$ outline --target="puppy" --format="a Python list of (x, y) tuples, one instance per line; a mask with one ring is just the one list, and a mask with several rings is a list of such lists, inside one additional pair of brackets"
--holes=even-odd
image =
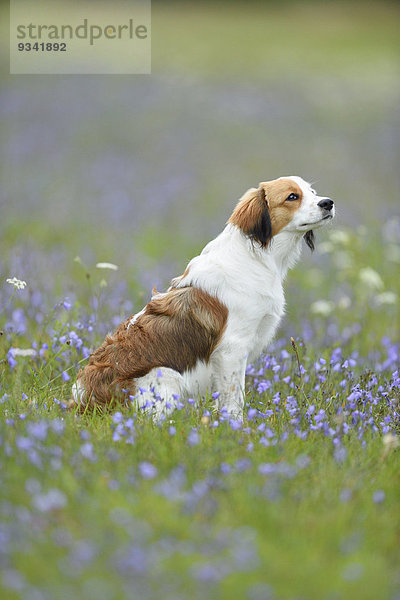
[(231, 416), (240, 419), (243, 415), (246, 365), (258, 357), (270, 342), (284, 313), (285, 303), (283, 285), (288, 269), (292, 268), (300, 257), (303, 238), (310, 249), (314, 249), (314, 229), (322, 227), (334, 217), (334, 203), (331, 199), (317, 195), (312, 186), (297, 175), (260, 183), (259, 187), (249, 189), (239, 201), (221, 234), (205, 246), (201, 254), (190, 261), (183, 275), (172, 280), (171, 285), (165, 293), (155, 293), (144, 309), (120, 325), (91, 356), (86, 367), (80, 371), (73, 387), (73, 405), (78, 404), (82, 410), (99, 404), (103, 408), (128, 399), (147, 410), (154, 411), (156, 420), (171, 411), (179, 398), (215, 392), (217, 408), (225, 407)]

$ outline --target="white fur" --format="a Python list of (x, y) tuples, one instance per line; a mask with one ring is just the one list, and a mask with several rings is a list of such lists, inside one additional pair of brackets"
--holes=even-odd
[(144, 314), (145, 310), (145, 308), (144, 307), (141, 311), (133, 315), (133, 316), (130, 320), (128, 326), (128, 330), (129, 328), (129, 327), (135, 323), (142, 314)]
[(73, 385), (71, 390), (72, 394), (72, 398), (74, 402), (76, 405), (80, 405), (81, 403), (85, 403), (85, 390), (82, 382), (79, 378)]
[(137, 393), (134, 398), (137, 406), (142, 408), (148, 413), (152, 414), (153, 418), (158, 421), (164, 416), (168, 415), (174, 408), (179, 398), (185, 397), (187, 392), (182, 375), (173, 369), (162, 367), (153, 369), (144, 376), (135, 380)]

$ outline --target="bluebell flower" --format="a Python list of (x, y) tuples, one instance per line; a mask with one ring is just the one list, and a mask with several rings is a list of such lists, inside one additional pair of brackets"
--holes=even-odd
[(383, 503), (386, 497), (386, 495), (384, 491), (382, 490), (376, 490), (373, 494), (373, 501), (376, 505), (377, 504)]
[(62, 378), (64, 382), (69, 381), (71, 378), (69, 374), (65, 371), (63, 371), (62, 374)]
[(140, 474), (143, 479), (153, 479), (157, 476), (158, 472), (157, 468), (151, 463), (146, 461), (142, 461), (144, 462), (139, 463), (138, 468)]
[(190, 432), (187, 439), (189, 446), (194, 446), (199, 444), (200, 442), (200, 438), (199, 434), (195, 428), (193, 428)]

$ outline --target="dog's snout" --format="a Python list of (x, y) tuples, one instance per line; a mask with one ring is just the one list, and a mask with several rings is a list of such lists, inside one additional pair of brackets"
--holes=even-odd
[(334, 205), (334, 202), (329, 198), (325, 198), (318, 202), (318, 205), (319, 207), (328, 211), (331, 211)]

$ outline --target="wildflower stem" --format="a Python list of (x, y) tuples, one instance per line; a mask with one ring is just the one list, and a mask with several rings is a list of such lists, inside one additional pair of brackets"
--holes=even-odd
[[(57, 375), (50, 380), (46, 382), (46, 384), (39, 388), (38, 387), (38, 391), (40, 391), (46, 388), (51, 384), (62, 376), (62, 373), (58, 373)], [(65, 369), (65, 373), (72, 370), (76, 370), (76, 366), (75, 364)], [(86, 361), (87, 359), (88, 358), (83, 358), (78, 361), (77, 362), (78, 365)]]
[(301, 366), (300, 362), (299, 355), (296, 343), (293, 337), (290, 338), (291, 344), (293, 349), (297, 360), (299, 375), (300, 381), (302, 386), (302, 377)]

